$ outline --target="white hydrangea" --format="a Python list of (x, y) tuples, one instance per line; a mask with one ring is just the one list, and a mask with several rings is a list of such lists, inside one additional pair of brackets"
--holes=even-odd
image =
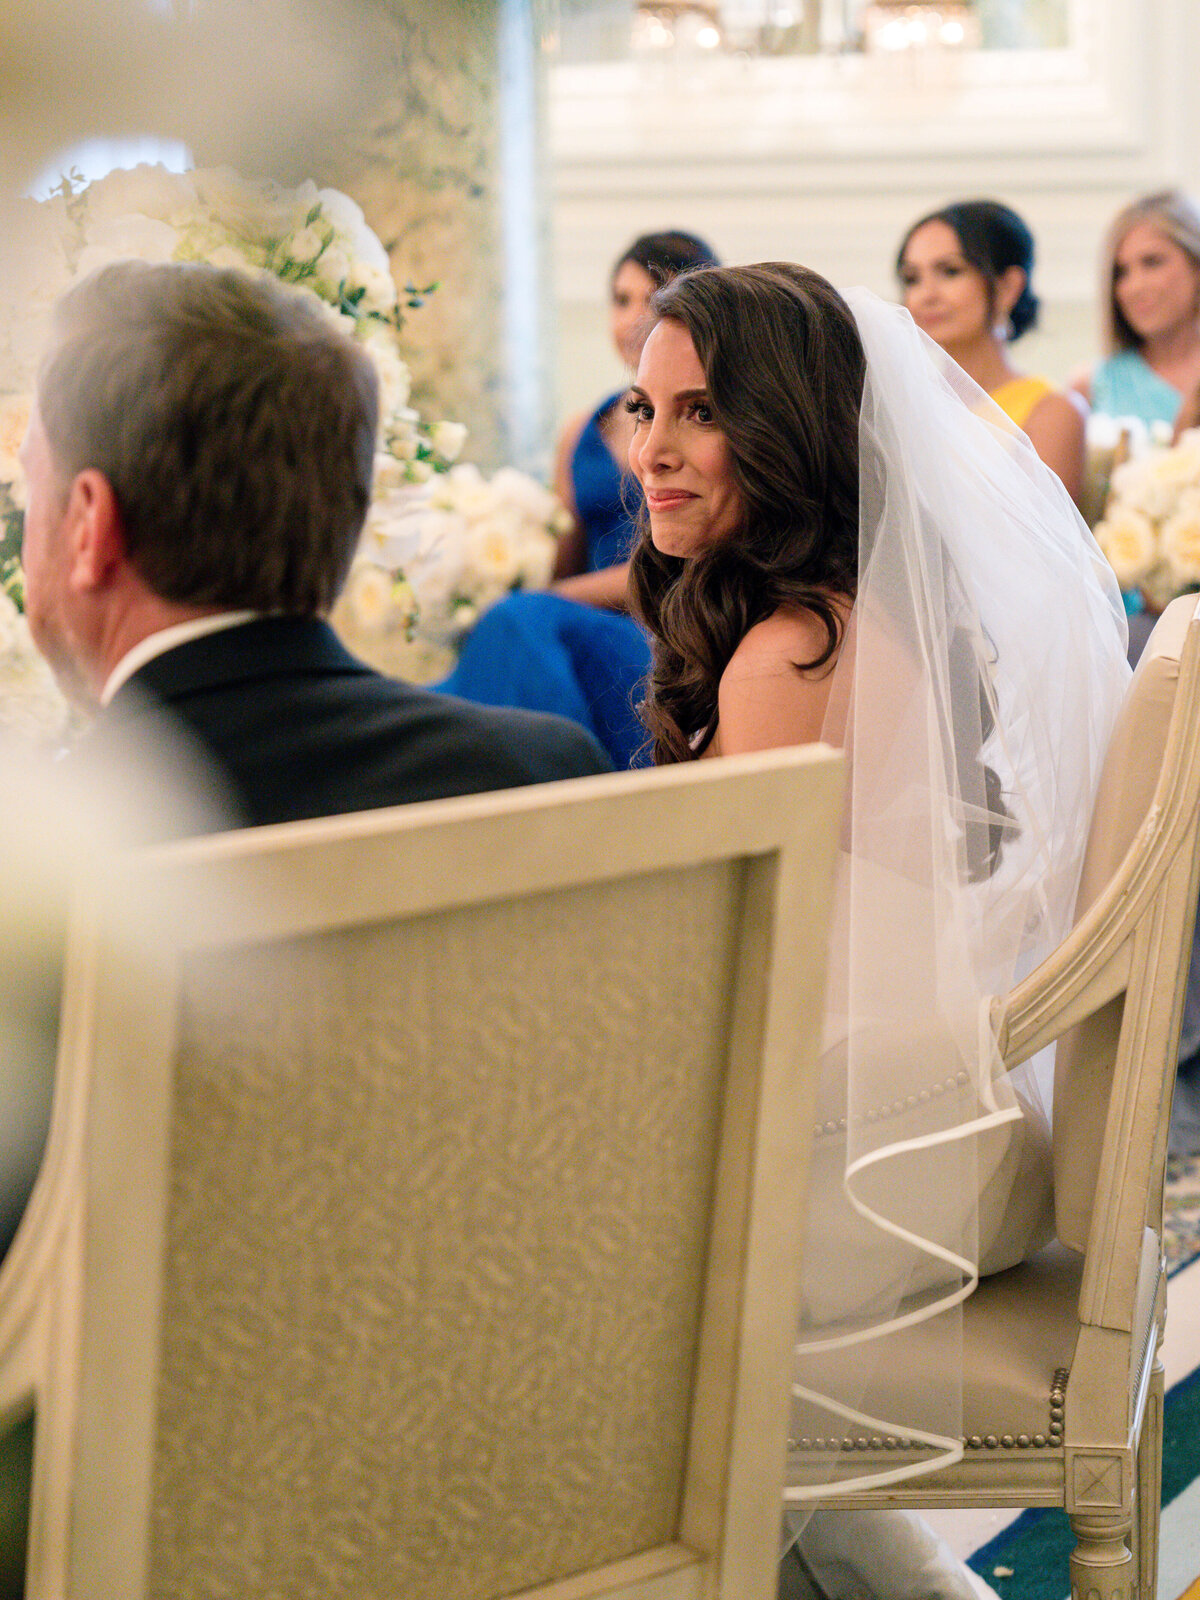
[(1157, 543), (1154, 526), (1149, 518), (1132, 507), (1118, 506), (1094, 529), (1097, 543), (1112, 567), (1123, 590), (1135, 588), (1150, 572), (1157, 560)]

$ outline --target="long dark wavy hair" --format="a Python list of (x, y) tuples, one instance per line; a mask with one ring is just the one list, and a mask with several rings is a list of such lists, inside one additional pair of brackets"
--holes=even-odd
[(834, 600), (853, 600), (857, 590), (859, 547), (859, 417), (866, 361), (852, 313), (835, 288), (817, 274), (793, 264), (769, 264), (690, 271), (669, 282), (651, 302), (656, 317), (677, 320), (688, 332), (704, 371), (711, 416), (726, 438), (742, 508), (740, 526), (729, 536), (690, 560), (664, 555), (654, 547), (643, 508), (630, 573), (631, 608), (654, 637), (652, 666), (641, 711), (657, 765), (684, 761), (700, 756), (716, 734), (719, 681), (736, 648), (751, 628), (785, 604), (806, 609), (824, 625), (826, 645), (814, 659), (796, 668), (817, 669), (833, 660), (843, 627)]
[[(652, 311), (685, 327), (705, 373), (706, 395), (714, 421), (725, 436), (742, 509), (738, 527), (707, 549), (685, 560), (656, 550), (643, 507), (630, 573), (631, 608), (652, 634), (652, 665), (641, 710), (657, 765), (684, 762), (701, 756), (717, 730), (719, 683), (731, 657), (749, 630), (784, 604), (804, 608), (824, 625), (825, 645), (812, 660), (794, 663), (798, 671), (831, 667), (842, 638), (844, 605), (857, 596), (860, 565), (871, 553), (860, 549), (860, 413), (867, 364), (855, 320), (844, 300), (824, 278), (795, 264), (772, 263), (682, 273), (654, 296)], [(968, 632), (957, 629), (951, 642), (953, 742), (961, 794), (977, 795), (982, 777), (984, 816), (961, 822), (966, 876), (976, 882), (995, 872), (1005, 835), (1016, 831), (996, 772), (982, 760), (982, 748), (994, 728), (988, 664), (979, 662)], [(947, 566), (946, 589), (961, 592), (961, 579)]]

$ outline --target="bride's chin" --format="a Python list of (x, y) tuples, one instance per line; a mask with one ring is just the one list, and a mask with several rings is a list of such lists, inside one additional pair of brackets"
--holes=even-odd
[(650, 531), (651, 541), (658, 552), (667, 556), (683, 559), (692, 558), (705, 547), (705, 541), (679, 528), (656, 527), (652, 518)]

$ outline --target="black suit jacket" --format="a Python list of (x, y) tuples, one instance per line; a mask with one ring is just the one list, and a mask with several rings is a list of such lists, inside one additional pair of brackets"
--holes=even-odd
[(218, 782), (208, 799), (229, 824), (270, 824), (610, 771), (608, 756), (585, 730), (561, 717), (479, 706), (384, 677), (349, 654), (327, 623), (315, 618), (268, 617), (227, 628), (183, 644), (152, 659), (120, 687), (96, 726), (98, 747), (136, 737), (143, 728), (152, 745), (156, 720), (181, 731)]

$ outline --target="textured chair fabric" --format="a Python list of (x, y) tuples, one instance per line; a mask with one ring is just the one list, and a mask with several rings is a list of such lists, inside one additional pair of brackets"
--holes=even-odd
[(141, 853), (122, 872), (125, 896), (163, 913), (133, 950), (112, 939), (108, 904), (83, 904), (71, 924), (56, 1102), (46, 1163), (0, 1279), (0, 1408), (37, 1407), (28, 1583), (32, 1600), (241, 1600), (250, 1595), (422, 1600), (454, 1594), (767, 1599), (773, 1588), (796, 1263), (840, 786), (840, 757), (817, 748), (228, 834)]

